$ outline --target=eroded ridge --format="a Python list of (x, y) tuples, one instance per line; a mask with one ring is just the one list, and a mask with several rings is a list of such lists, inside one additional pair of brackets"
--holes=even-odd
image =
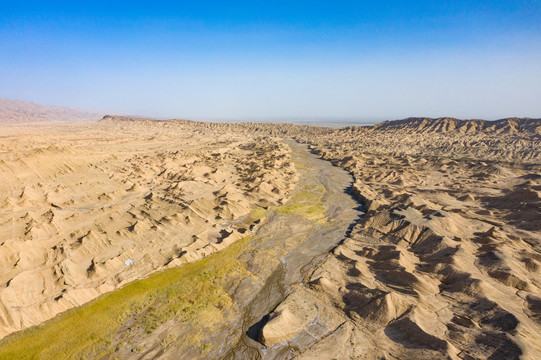
[[(267, 341), (258, 339), (261, 328), (251, 332), (255, 325), (279, 304), (303, 293), (301, 284), (305, 277), (341, 239), (352, 221), (358, 216), (357, 203), (345, 192), (351, 183), (351, 177), (344, 171), (308, 153), (305, 147), (289, 142), (293, 149), (291, 155), (299, 176), (296, 188), (287, 204), (270, 206), (264, 211), (249, 215), (248, 220), (260, 224), (256, 235), (237, 241), (227, 248), (200, 261), (152, 275), (148, 279), (138, 280), (87, 305), (54, 318), (44, 326), (31, 329), (6, 339), (0, 348), (0, 356), (18, 358), (21, 348), (29, 359), (38, 355), (46, 359), (62, 354), (66, 358), (178, 358), (257, 358), (268, 355), (270, 350), (261, 343)], [(296, 344), (277, 343), (271, 353), (279, 357), (291, 351)], [(299, 343), (307, 344), (302, 338), (304, 326), (300, 326)], [(58, 336), (66, 331), (72, 334), (68, 340)], [(321, 329), (320, 334), (326, 334), (331, 330)]]
[[(265, 213), (265, 208), (286, 202), (295, 183), (296, 173), (287, 148), (276, 140), (208, 132), (198, 136), (195, 129), (152, 130), (124, 129), (114, 124), (85, 124), (79, 125), (33, 128), (7, 127), (0, 147), (6, 152), (0, 153), (0, 272), (0, 337), (45, 321), (57, 314), (159, 270), (198, 260), (226, 247), (250, 233), (246, 225)], [(255, 207), (259, 210), (248, 216)]]
[(343, 129), (318, 138), (298, 137), (313, 144), (313, 151), (350, 171), (355, 176), (354, 193), (366, 204), (367, 214), (353, 229), (351, 234), (311, 276), (309, 283), (316, 292), (333, 303), (334, 307), (347, 315), (348, 321), (334, 335), (320, 341), (299, 357), (306, 358), (331, 358), (337, 343), (349, 344), (333, 355), (338, 358), (374, 358), (387, 357), (428, 359), (441, 358), (480, 359), (535, 359), (541, 357), (540, 289), (541, 277), (539, 273), (541, 230), (541, 158), (538, 150), (540, 120), (516, 122), (510, 120), (497, 123), (440, 121), (412, 119), (373, 127)]

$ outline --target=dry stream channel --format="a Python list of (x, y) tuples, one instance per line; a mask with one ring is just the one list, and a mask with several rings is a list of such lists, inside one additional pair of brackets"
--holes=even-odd
[[(327, 254), (344, 239), (358, 218), (363, 215), (362, 206), (349, 194), (353, 179), (346, 171), (310, 153), (306, 146), (291, 140), (285, 140), (292, 150), (292, 156), (299, 174), (298, 183), (288, 204), (268, 209), (265, 221), (250, 238), (242, 240), (219, 253), (197, 263), (164, 272), (132, 284), (61, 316), (45, 325), (31, 329), (0, 343), (0, 358), (17, 359), (52, 358), (87, 359), (281, 359), (288, 358), (308, 345), (306, 338), (300, 343), (294, 339), (267, 347), (260, 342), (259, 335), (270, 314), (295, 288), (301, 286)], [(182, 291), (195, 291), (198, 287), (209, 290), (206, 297), (191, 296), (191, 306), (202, 310), (184, 318), (177, 312), (171, 315), (166, 311), (149, 331), (148, 324), (152, 310), (160, 306), (164, 309), (184, 295), (164, 296), (167, 286), (174, 286), (177, 281), (192, 281), (195, 285)], [(104, 320), (102, 312), (110, 312), (115, 305), (124, 316), (112, 322), (109, 328), (86, 326), (87, 321), (99, 323)], [(130, 296), (150, 299), (139, 304), (146, 304), (130, 316)], [(216, 303), (211, 300), (216, 293), (224, 301)], [(98, 334), (94, 328), (102, 329)], [(307, 339), (312, 342), (318, 339)]]
[[(267, 348), (257, 341), (261, 329), (264, 325), (270, 312), (287, 296), (293, 285), (300, 284), (338, 243), (346, 237), (350, 229), (357, 219), (363, 215), (362, 207), (350, 194), (353, 177), (344, 170), (316, 157), (308, 151), (307, 147), (294, 141), (289, 140), (285, 142), (291, 147), (293, 158), (300, 176), (293, 198), (293, 207), (297, 206), (294, 202), (308, 198), (308, 202), (316, 200), (321, 203), (311, 205), (320, 209), (321, 218), (315, 220), (312, 212), (307, 217), (305, 211), (295, 211), (282, 215), (280, 209), (275, 213), (271, 213), (267, 222), (261, 226), (241, 257), (252, 267), (250, 270), (265, 280), (261, 287), (261, 281), (245, 285), (250, 289), (235, 289), (236, 300), (243, 308), (242, 322), (238, 329), (241, 333), (239, 340), (232, 345), (224, 346), (224, 353), (215, 353), (217, 357), (231, 359), (286, 358), (290, 354), (294, 354), (298, 347), (294, 342), (277, 344)], [(264, 269), (266, 262), (260, 258), (269, 254), (268, 248), (272, 253), (279, 254), (279, 264)], [(251, 299), (240, 294), (258, 294)], [(267, 258), (269, 265), (274, 263)]]

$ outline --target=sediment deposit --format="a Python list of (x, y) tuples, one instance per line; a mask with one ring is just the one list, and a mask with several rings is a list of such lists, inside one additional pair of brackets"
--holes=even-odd
[[(185, 271), (221, 297), (206, 302), (200, 319), (195, 298), (182, 299), (182, 308), (168, 318), (163, 293), (151, 297), (160, 303), (139, 303), (107, 342), (103, 359), (187, 357), (191, 358), (412, 359), (537, 359), (541, 357), (541, 119), (510, 119), (496, 121), (413, 118), (370, 126), (336, 129), (285, 124), (209, 123), (182, 120), (160, 121), (107, 116), (97, 124), (31, 128), (6, 127), (0, 145), (2, 186), (0, 249), (4, 287), (0, 289), (3, 335), (34, 324), (154, 272), (195, 261), (230, 245), (239, 245), (208, 263), (197, 262)], [(328, 192), (327, 177), (312, 173), (324, 167), (294, 165), (287, 137), (309, 145), (310, 152), (350, 172), (353, 183)], [(339, 206), (328, 197), (352, 193), (366, 215), (332, 223), (353, 206)], [(322, 238), (332, 250), (309, 261), (299, 270), (291, 254), (303, 258), (313, 250), (305, 238), (321, 245)], [(253, 219), (269, 218), (261, 233), (248, 241)], [(304, 186), (306, 179), (317, 179), (315, 187)], [(23, 332), (8, 345), (27, 339)], [(99, 351), (84, 344), (90, 355)], [(69, 313), (57, 323), (69, 323)], [(123, 341), (130, 335), (135, 343)]]

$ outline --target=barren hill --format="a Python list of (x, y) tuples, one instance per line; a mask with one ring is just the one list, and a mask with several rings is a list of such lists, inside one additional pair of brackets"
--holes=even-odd
[(91, 111), (58, 106), (53, 106), (18, 100), (11, 100), (0, 97), (0, 124), (17, 124), (26, 123), (49, 122), (69, 122), (92, 121), (97, 120), (104, 114), (95, 111)]
[[(512, 118), (497, 121), (411, 118), (367, 127), (349, 127), (320, 137), (302, 136), (297, 139), (311, 144), (314, 152), (349, 171), (354, 177), (353, 193), (362, 201), (368, 213), (355, 224), (347, 238), (308, 279), (307, 283), (318, 299), (327, 299), (346, 314), (348, 326), (322, 340), (298, 358), (357, 358), (444, 359), (538, 359), (540, 355), (540, 295), (541, 225), (540, 181), (541, 167), (541, 120)], [(332, 347), (342, 339), (347, 339), (350, 345), (340, 354)]]
[(398, 130), (410, 133), (440, 133), (457, 132), (463, 134), (483, 133), (492, 134), (502, 134), (507, 133), (511, 134), (518, 133), (530, 133), (541, 134), (541, 119), (523, 118), (507, 118), (494, 121), (480, 120), (476, 119), (472, 120), (463, 120), (445, 117), (441, 118), (418, 118), (412, 117), (407, 119), (392, 121), (386, 121), (371, 127), (371, 130), (383, 131)]

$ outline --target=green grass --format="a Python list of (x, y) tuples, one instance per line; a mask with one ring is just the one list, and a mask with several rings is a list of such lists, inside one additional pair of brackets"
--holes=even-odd
[(22, 360), (27, 359), (66, 359), (93, 358), (113, 352), (116, 346), (114, 336), (118, 334), (126, 321), (131, 319), (136, 321), (130, 328), (138, 328), (142, 331), (151, 332), (159, 325), (172, 318), (187, 322), (197, 316), (198, 325), (209, 326), (220, 321), (223, 311), (232, 305), (233, 301), (224, 289), (225, 285), (233, 279), (241, 279), (251, 275), (243, 264), (236, 259), (250, 239), (244, 238), (224, 250), (197, 262), (155, 274), (146, 279), (135, 281), (121, 289), (105, 295), (83, 306), (64, 313), (41, 326), (37, 326), (9, 337), (0, 342), (0, 359)]
[(294, 161), (295, 169), (298, 171), (303, 171), (307, 169), (307, 168), (306, 164), (296, 161)]
[[(126, 346), (134, 336), (152, 332), (160, 325), (171, 319), (186, 322), (196, 318), (201, 331), (210, 331), (213, 325), (221, 322), (225, 313), (234, 306), (234, 302), (226, 290), (230, 285), (252, 275), (237, 258), (247, 248), (249, 241), (249, 237), (238, 241), (226, 249), (197, 262), (154, 274), (143, 280), (134, 281), (121, 289), (102, 296), (86, 305), (70, 310), (54, 318), (43, 325), (34, 327), (10, 336), (0, 342), (0, 360), (68, 359), (97, 358), (113, 353), (117, 347)], [(279, 215), (299, 215), (319, 223), (326, 221), (322, 199), (325, 192), (325, 188), (299, 184), (297, 190), (287, 205), (272, 208)], [(202, 353), (210, 351), (211, 345), (202, 343), (202, 335), (198, 333), (187, 339), (181, 339), (200, 348)], [(245, 220), (247, 225), (266, 216), (268, 211), (258, 207)], [(172, 337), (163, 341), (163, 348), (173, 346), (176, 340)], [(299, 170), (303, 165), (296, 164)]]
[(309, 220), (318, 220), (318, 222), (326, 222), (325, 209), (322, 203), (322, 198), (325, 193), (325, 189), (321, 186), (311, 186), (305, 185), (295, 192), (290, 202), (286, 205), (274, 208), (273, 209), (279, 216), (292, 215), (299, 215)]
[(267, 215), (267, 210), (261, 207), (257, 207), (251, 211), (249, 215), (248, 214), (244, 220), (245, 224), (251, 224), (258, 220), (265, 218)]

